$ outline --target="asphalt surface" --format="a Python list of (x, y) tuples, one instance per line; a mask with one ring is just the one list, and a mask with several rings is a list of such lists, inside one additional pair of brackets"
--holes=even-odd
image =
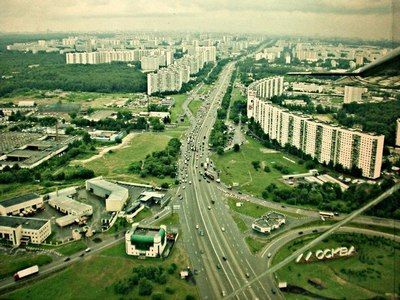
[[(205, 170), (200, 163), (206, 163), (210, 155), (208, 148), (208, 139), (216, 118), (216, 114), (231, 77), (235, 63), (229, 63), (223, 70), (205, 102), (195, 118), (184, 104), (186, 114), (193, 123), (185, 138), (182, 148), (182, 156), (179, 162), (179, 170), (181, 186), (177, 193), (181, 203), (180, 218), (182, 226), (182, 239), (190, 258), (191, 268), (195, 274), (196, 279), (202, 299), (217, 299), (225, 296), (244, 285), (266, 269), (267, 261), (251, 254), (230, 214), (229, 209), (222, 200), (223, 196), (214, 183), (203, 175)], [(262, 280), (256, 280), (236, 295), (236, 299), (271, 299), (278, 297), (270, 292), (273, 285), (272, 276)]]

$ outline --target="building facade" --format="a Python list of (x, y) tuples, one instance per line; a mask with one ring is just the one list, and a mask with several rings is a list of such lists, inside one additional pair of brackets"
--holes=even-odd
[(362, 100), (362, 94), (366, 92), (366, 88), (360, 87), (349, 86), (345, 86), (344, 95), (344, 103), (359, 102), (363, 101)]
[(126, 232), (125, 237), (126, 252), (128, 255), (139, 256), (153, 257), (157, 257), (161, 256), (164, 250), (167, 243), (166, 232), (166, 226), (162, 225), (158, 228), (152, 227), (148, 227), (140, 226), (138, 222), (132, 225), (132, 229)]
[(274, 77), (258, 81), (250, 85), (248, 89), (247, 109), (248, 117), (260, 123), (263, 130), (272, 140), (276, 140), (281, 146), (290, 145), (298, 149), (316, 159), (321, 163), (331, 164), (335, 165), (340, 164), (345, 168), (350, 169), (357, 167), (362, 170), (362, 176), (374, 179), (380, 177), (384, 142), (384, 136), (372, 134), (345, 128), (332, 124), (328, 124), (315, 120), (310, 116), (297, 113), (273, 104), (269, 100), (272, 96), (282, 94), (283, 77)]
[(12, 243), (14, 246), (18, 246), (22, 243), (28, 244), (29, 243), (35, 244), (39, 244), (46, 240), (46, 239), (51, 233), (51, 227), (50, 220), (39, 219), (33, 218), (27, 218), (8, 216), (0, 216), (0, 239), (2, 239)]
[(35, 212), (43, 207), (43, 198), (36, 194), (28, 194), (25, 195), (0, 201), (0, 215), (7, 216), (5, 215), (21, 216), (30, 214)]

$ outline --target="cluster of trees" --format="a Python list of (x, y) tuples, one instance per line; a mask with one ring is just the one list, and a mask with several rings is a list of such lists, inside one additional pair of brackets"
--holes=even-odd
[[(59, 64), (40, 65), (35, 68), (27, 68), (24, 64), (10, 68), (20, 73), (14, 74), (14, 77), (0, 82), (0, 95), (1, 97), (22, 89), (32, 89), (49, 90), (60, 89), (68, 91), (76, 91), (99, 92), (109, 93), (116, 92), (145, 92), (147, 88), (147, 77), (137, 68), (127, 67), (126, 63), (117, 62), (109, 64), (87, 65), (67, 65), (65, 63)], [(3, 63), (3, 58), (0, 62), (0, 67)], [(33, 64), (38, 64), (39, 59)], [(44, 54), (38, 54), (37, 57), (39, 57)], [(17, 54), (16, 57), (21, 57)]]
[(116, 120), (109, 118), (104, 119), (97, 121), (93, 121), (78, 117), (71, 120), (71, 123), (77, 126), (82, 127), (91, 127), (100, 130), (108, 130), (119, 131), (124, 130), (128, 132), (135, 130), (142, 130), (147, 129), (147, 120), (143, 117), (138, 117), (135, 122), (130, 122), (125, 119), (121, 119), (117, 118)]
[(75, 141), (70, 144), (68, 149), (64, 155), (54, 157), (35, 168), (30, 170), (21, 168), (17, 165), (15, 165), (11, 168), (7, 166), (0, 173), (0, 183), (4, 184), (7, 183), (25, 183), (38, 181), (70, 180), (91, 178), (95, 175), (93, 171), (79, 166), (56, 173), (55, 170), (66, 166), (73, 159), (85, 154), (94, 153), (95, 148), (90, 138), (79, 141)]
[[(177, 269), (177, 265), (173, 262), (166, 270), (161, 266), (147, 266), (139, 265), (138, 267), (134, 267), (131, 275), (127, 278), (118, 281), (113, 284), (114, 292), (120, 295), (126, 295), (130, 293), (138, 285), (138, 294), (141, 296), (150, 296), (153, 292), (153, 284), (165, 285), (167, 283), (169, 275), (173, 275)], [(174, 291), (170, 288), (167, 293), (174, 293)]]
[(254, 121), (254, 118), (250, 118), (248, 125), (248, 134), (254, 137), (260, 141), (264, 147), (284, 151), (291, 154), (301, 158), (299, 162), (301, 164), (305, 164), (307, 169), (315, 169), (318, 165), (322, 165), (327, 168), (334, 170), (338, 172), (348, 174), (357, 177), (361, 177), (362, 173), (361, 169), (355, 166), (350, 169), (344, 167), (338, 163), (334, 165), (333, 162), (326, 163), (322, 163), (318, 162), (317, 158), (313, 158), (308, 154), (305, 153), (301, 150), (291, 145), (287, 144), (283, 147), (275, 140), (270, 139), (268, 134), (264, 133), (261, 126), (258, 122)]
[(218, 61), (216, 66), (214, 67), (210, 73), (207, 78), (204, 79), (204, 83), (208, 84), (212, 84), (213, 83), (217, 80), (219, 75), (223, 68), (230, 60), (229, 58), (225, 58)]
[[(351, 185), (347, 190), (342, 191), (339, 185), (327, 182), (322, 185), (306, 183), (299, 183), (296, 187), (290, 188), (278, 188), (276, 184), (272, 183), (266, 187), (262, 194), (263, 199), (271, 199), (272, 201), (285, 203), (293, 205), (304, 205), (316, 207), (322, 210), (349, 213), (359, 208), (378, 196), (389, 188), (395, 184), (391, 179), (384, 179), (380, 185), (365, 183), (357, 185)], [(400, 219), (400, 192), (396, 192), (378, 205), (368, 211), (368, 214), (380, 217), (386, 217)]]
[(230, 80), (230, 83), (223, 97), (221, 104), (221, 108), (218, 109), (217, 114), (217, 119), (210, 134), (209, 142), (219, 155), (223, 154), (224, 150), (228, 140), (228, 128), (224, 121), (227, 117), (227, 113), (229, 109), (234, 82), (236, 78), (236, 73), (233, 74)]
[(320, 104), (319, 103), (316, 107), (314, 104), (311, 100), (311, 99), (308, 95), (302, 94), (304, 95), (300, 95), (288, 96), (289, 95), (273, 96), (270, 100), (272, 103), (283, 106), (282, 105), (283, 100), (289, 99), (290, 100), (302, 100), (304, 101), (308, 104), (304, 106), (296, 105), (292, 105), (284, 106), (288, 109), (294, 111), (300, 111), (309, 114), (327, 114), (336, 112), (337, 110), (333, 108), (329, 107), (325, 107)]
[[(154, 132), (155, 131), (162, 131), (166, 128), (165, 127), (162, 121), (161, 123), (159, 118), (152, 117), (148, 119), (150, 120), (149, 121)], [(170, 120), (169, 118), (165, 118), (165, 122), (169, 122), (170, 124)]]
[(342, 109), (336, 114), (336, 120), (341, 124), (347, 127), (351, 127), (357, 124), (362, 126), (363, 131), (374, 132), (385, 135), (385, 144), (393, 146), (395, 144), (396, 130), (396, 120), (400, 115), (400, 98), (396, 100), (378, 103), (365, 103), (361, 104), (355, 103), (344, 104)]
[(163, 178), (166, 176), (170, 176), (171, 178), (175, 178), (177, 169), (176, 163), (177, 157), (179, 153), (181, 145), (180, 140), (176, 138), (172, 138), (168, 143), (166, 148), (164, 150), (160, 151), (153, 152), (152, 154), (146, 156), (146, 158), (142, 161), (133, 162), (129, 167), (129, 171), (136, 174), (140, 174), (141, 177), (154, 176), (159, 178)]
[(239, 124), (239, 123), (240, 118), (243, 123), (246, 123), (248, 119), (247, 116), (247, 100), (244, 98), (236, 100), (231, 104), (231, 108), (229, 117), (235, 124)]
[(161, 112), (168, 112), (168, 106), (164, 105), (154, 104), (150, 104), (149, 103), (148, 108), (149, 113), (150, 111)]
[(32, 116), (26, 116), (19, 111), (15, 112), (11, 112), (13, 113), (9, 116), (9, 121), (18, 122), (26, 122), (37, 123), (41, 126), (47, 127), (54, 126), (57, 122), (57, 118), (53, 117), (47, 116), (40, 118), (39, 118)]
[(276, 75), (284, 75), (289, 72), (298, 70), (298, 68), (293, 68), (293, 66), (284, 66), (270, 65), (267, 60), (263, 59), (257, 61), (253, 58), (247, 58), (237, 63), (239, 72), (239, 77), (242, 83), (247, 86), (253, 82), (260, 79), (271, 76)]

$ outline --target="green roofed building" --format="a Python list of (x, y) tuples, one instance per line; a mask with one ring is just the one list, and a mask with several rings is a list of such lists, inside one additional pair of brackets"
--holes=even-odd
[(126, 248), (126, 252), (128, 255), (141, 256), (152, 257), (156, 257), (161, 256), (165, 248), (166, 244), (166, 226), (162, 224), (159, 228), (155, 227), (139, 226), (139, 223), (134, 223), (131, 229), (126, 232), (125, 236)]

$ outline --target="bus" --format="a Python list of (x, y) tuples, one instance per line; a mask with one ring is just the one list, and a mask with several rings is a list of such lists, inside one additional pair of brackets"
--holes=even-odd
[(205, 176), (207, 176), (209, 179), (214, 180), (215, 178), (213, 174), (207, 171), (204, 172)]
[(321, 217), (326, 218), (332, 218), (334, 217), (334, 213), (330, 212), (326, 212), (320, 211), (319, 213)]

